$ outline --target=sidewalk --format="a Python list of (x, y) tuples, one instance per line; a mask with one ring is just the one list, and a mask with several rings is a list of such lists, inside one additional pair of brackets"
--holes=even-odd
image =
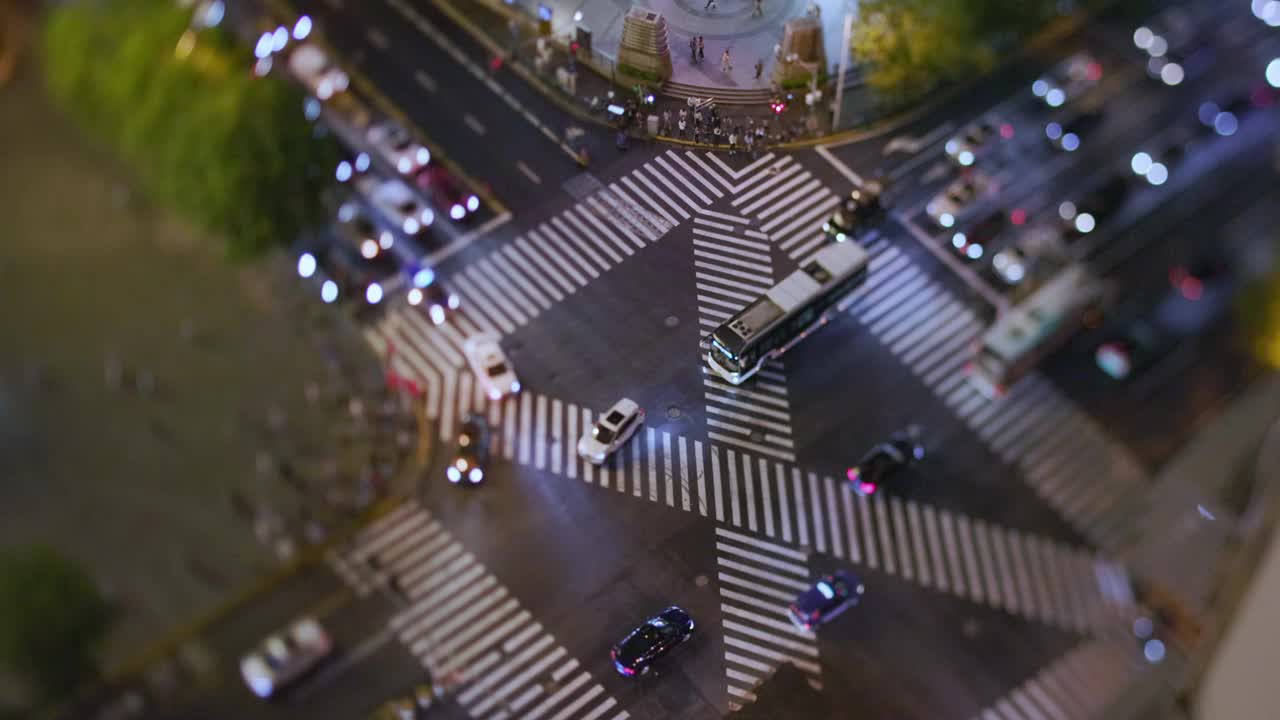
[[(563, 33), (550, 38), (551, 58), (544, 63), (536, 63), (538, 28), (532, 17), (517, 6), (508, 6), (496, 0), (433, 0), (435, 6), (487, 48), (492, 54), (503, 58), (505, 67), (533, 86), (581, 123), (605, 127), (615, 127), (606, 108), (611, 104), (623, 106), (635, 96), (635, 86), (621, 85), (626, 81), (617, 75), (612, 61), (598, 53), (579, 52), (573, 59)], [(766, 123), (772, 135), (771, 145), (800, 137), (808, 114), (800, 95), (787, 99), (787, 110), (780, 117), (773, 114), (766, 99), (752, 105), (721, 105), (722, 116), (744, 126), (750, 118), (755, 124)], [(648, 87), (641, 87), (642, 93), (653, 97), (653, 103), (643, 108), (643, 114), (662, 118), (664, 112), (670, 112), (672, 128), (659, 133), (658, 139), (671, 142), (712, 147), (710, 142), (695, 143), (693, 133), (693, 119), (689, 116), (687, 132), (681, 136), (676, 126), (679, 110), (689, 108), (686, 98), (665, 96)], [(570, 93), (557, 83), (557, 70), (576, 67), (574, 92)], [(708, 58), (699, 66), (719, 73), (719, 56), (710, 57), (711, 48), (708, 40)], [(754, 75), (748, 62), (746, 67), (736, 66), (734, 71), (743, 76)], [(767, 66), (760, 82), (767, 82), (769, 74)], [(719, 145), (724, 148), (728, 141), (722, 136)], [(639, 134), (645, 136), (647, 130), (641, 126)], [(592, 42), (599, 48), (600, 39)]]
[(1252, 462), (1262, 436), (1280, 415), (1280, 373), (1262, 377), (1200, 431), (1178, 456), (1169, 459), (1144, 499), (1144, 507), (1131, 519), (1138, 531), (1138, 539), (1122, 552), (1120, 557), (1138, 576), (1164, 587), (1197, 614), (1211, 611), (1220, 579), (1219, 575), (1237, 533), (1239, 508), (1229, 507), (1228, 499), (1236, 489), (1232, 484), (1254, 476), (1243, 464)]

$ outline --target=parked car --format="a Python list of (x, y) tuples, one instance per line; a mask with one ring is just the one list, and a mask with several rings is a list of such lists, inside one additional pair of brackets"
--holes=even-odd
[(991, 261), (991, 272), (999, 283), (1009, 288), (1020, 288), (1026, 280), (1044, 266), (1059, 266), (1063, 264), (1061, 241), (1061, 233), (1054, 227), (1044, 224), (1038, 225), (1020, 230), (1013, 241), (994, 255)]
[(483, 415), (468, 415), (463, 421), (457, 439), (455, 457), (446, 469), (446, 476), (451, 483), (458, 484), (465, 481), (473, 486), (483, 481), (490, 454), (490, 428)]
[(1185, 158), (1194, 141), (1195, 130), (1184, 127), (1175, 130), (1157, 146), (1149, 150), (1141, 150), (1135, 153), (1131, 159), (1130, 167), (1136, 177), (1141, 179), (1151, 186), (1160, 186), (1167, 182), (1172, 172)]
[(963, 168), (971, 167), (983, 156), (999, 143), (1001, 138), (1012, 133), (1012, 125), (1004, 125), (992, 118), (985, 118), (976, 121), (967, 126), (956, 135), (946, 141), (944, 151), (950, 161)]
[(1046, 125), (1045, 134), (1050, 145), (1055, 149), (1066, 152), (1073, 152), (1079, 149), (1083, 141), (1100, 126), (1104, 117), (1100, 110), (1092, 110), (1080, 114), (1064, 123), (1052, 121)]
[(1114, 173), (1111, 177), (1078, 201), (1065, 201), (1059, 205), (1058, 213), (1061, 220), (1065, 238), (1069, 240), (1091, 233), (1098, 225), (1113, 216), (1124, 204), (1128, 196), (1130, 186), (1127, 176)]
[(906, 469), (924, 458), (926, 450), (920, 440), (920, 429), (914, 425), (905, 430), (893, 434), (888, 441), (877, 444), (864, 455), (855, 466), (847, 470), (846, 477), (854, 491), (861, 496), (870, 496), (876, 492)]
[(645, 412), (635, 401), (624, 397), (618, 401), (608, 410), (600, 416), (598, 420), (578, 441), (577, 449), (579, 456), (595, 465), (602, 464), (608, 456), (615, 451), (633, 435), (644, 422)]
[(394, 235), (390, 230), (380, 226), (356, 202), (348, 202), (340, 206), (337, 214), (338, 226), (341, 236), (355, 248), (365, 260), (384, 268), (391, 274), (398, 270), (398, 263), (388, 251), (394, 246)]
[(455, 221), (461, 221), (480, 208), (480, 200), (476, 195), (466, 192), (443, 167), (433, 166), (419, 173), (416, 179), (418, 186), (428, 193), (436, 207), (448, 209), (449, 217)]
[(1212, 63), (1212, 48), (1205, 40), (1205, 24), (1196, 18), (1191, 10), (1185, 7), (1173, 7), (1135, 30), (1133, 36), (1134, 45), (1145, 57), (1148, 76), (1170, 86), (1180, 85), (1188, 74), (1197, 72)]
[(970, 206), (978, 200), (995, 189), (994, 184), (988, 176), (980, 172), (973, 172), (964, 177), (958, 178), (926, 204), (926, 213), (936, 224), (945, 229), (955, 225), (959, 216)]
[(518, 393), (521, 388), (515, 372), (501, 347), (497, 333), (481, 333), (465, 339), (463, 350), (469, 364), (486, 395), (492, 400), (498, 400), (508, 394)]
[(429, 150), (414, 139), (406, 129), (390, 121), (372, 125), (366, 132), (366, 138), (374, 150), (390, 165), (403, 175), (411, 175), (421, 170), (427, 166), (431, 158)]
[(460, 305), (459, 297), (447, 289), (431, 270), (426, 268), (415, 271), (410, 278), (411, 287), (407, 296), (407, 301), (411, 306), (424, 308), (432, 324), (439, 325), (444, 324), (448, 313), (457, 309)]
[(963, 259), (967, 261), (977, 261), (983, 257), (987, 249), (1009, 226), (1009, 220), (1007, 215), (1002, 209), (987, 214), (964, 230), (954, 232), (950, 242), (951, 248)]
[(370, 305), (377, 305), (384, 295), (379, 279), (382, 275), (369, 267), (368, 263), (355, 248), (340, 241), (334, 241), (304, 252), (300, 255), (297, 265), (297, 270), (300, 276), (307, 279), (315, 278), (319, 283), (322, 302), (329, 304), (359, 297)]
[(615, 668), (621, 675), (629, 677), (650, 672), (653, 663), (690, 639), (695, 627), (694, 621), (686, 611), (676, 606), (670, 606), (657, 615), (650, 618), (612, 647), (611, 655)]
[(391, 222), (396, 224), (408, 237), (417, 236), (434, 223), (434, 212), (403, 182), (397, 179), (379, 180), (370, 176), (357, 182), (357, 186), (370, 203)]
[(328, 101), (335, 95), (345, 92), (349, 86), (349, 76), (339, 67), (318, 47), (310, 43), (303, 43), (292, 50), (288, 56), (288, 66), (293, 75), (319, 100)]
[(1101, 64), (1091, 55), (1086, 52), (1079, 52), (1062, 61), (1048, 72), (1033, 82), (1032, 89), (1033, 95), (1043, 101), (1048, 107), (1055, 108), (1060, 107), (1082, 95), (1098, 83), (1103, 73)]
[(1114, 380), (1125, 381), (1142, 372), (1170, 353), (1177, 345), (1176, 339), (1146, 319), (1138, 316), (1126, 323), (1095, 349), (1095, 363), (1102, 372)]
[(810, 631), (833, 620), (848, 609), (855, 606), (860, 602), (865, 590), (863, 583), (851, 574), (843, 570), (820, 577), (812, 587), (802, 592), (788, 608), (788, 614), (792, 622), (801, 630)]
[(260, 698), (271, 698), (306, 675), (332, 654), (333, 646), (331, 638), (318, 621), (311, 617), (304, 617), (294, 622), (285, 630), (267, 637), (259, 647), (242, 657), (240, 664), (241, 676), (250, 689)]
[(859, 187), (853, 189), (841, 202), (829, 220), (824, 223), (823, 230), (828, 237), (838, 242), (842, 242), (852, 237), (860, 225), (873, 219), (884, 210), (881, 200), (885, 185), (880, 181), (872, 180)]

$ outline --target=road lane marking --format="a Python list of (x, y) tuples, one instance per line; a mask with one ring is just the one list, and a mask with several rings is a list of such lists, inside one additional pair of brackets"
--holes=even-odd
[(486, 132), (486, 128), (479, 120), (469, 113), (464, 113), (463, 120), (466, 125), (478, 135), (484, 135)]
[(515, 165), (520, 172), (531, 181), (536, 184), (541, 184), (542, 182), (540, 176), (533, 171), (529, 166), (522, 161), (517, 161)]
[(438, 85), (434, 78), (426, 72), (422, 70), (417, 70), (414, 76), (417, 83), (429, 92), (436, 92)]
[(367, 31), (367, 39), (371, 45), (380, 50), (387, 50), (390, 45), (389, 40), (385, 34), (375, 27), (370, 27)]
[(845, 177), (857, 187), (862, 187), (864, 183), (863, 179), (845, 163), (839, 159), (824, 146), (820, 145), (816, 147), (816, 152), (830, 163), (839, 173)]

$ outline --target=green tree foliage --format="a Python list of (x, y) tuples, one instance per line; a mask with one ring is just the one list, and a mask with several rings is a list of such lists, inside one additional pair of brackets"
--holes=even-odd
[(94, 3), (61, 3), (47, 22), (44, 45), (47, 81), (52, 94), (93, 134), (119, 152), (153, 200), (174, 208), (199, 225), (226, 238), (229, 256), (240, 258), (256, 255), (274, 244), (291, 242), (303, 228), (322, 218), (321, 194), (328, 174), (318, 170), (332, 168), (338, 157), (331, 141), (317, 139), (302, 113), (303, 95), (279, 77), (256, 78), (249, 72), (252, 56), (218, 29), (188, 34), (189, 12), (170, 0), (106, 0)]
[(1037, 28), (1052, 16), (1053, 3), (1043, 0), (862, 0), (852, 39), (853, 57), (869, 65), (868, 83), (890, 102), (907, 102), (926, 95), (940, 84), (989, 70), (997, 60), (996, 48), (1011, 36), (1018, 36)]
[(99, 594), (91, 578), (74, 562), (50, 548), (36, 546), (0, 552), (0, 662), (28, 683), (34, 691), (49, 699), (61, 698), (95, 674), (95, 654), (110, 624), (111, 616), (109, 606)]

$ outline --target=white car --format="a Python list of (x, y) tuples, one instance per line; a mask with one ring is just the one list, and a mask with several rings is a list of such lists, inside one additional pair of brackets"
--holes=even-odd
[(367, 140), (380, 155), (402, 175), (412, 175), (426, 166), (430, 161), (430, 153), (428, 149), (413, 139), (409, 132), (394, 123), (385, 122), (371, 126), (366, 133)]
[(387, 220), (401, 228), (407, 236), (416, 236), (434, 223), (434, 212), (409, 186), (399, 179), (380, 180), (370, 177), (361, 179), (356, 183), (359, 189)]
[(302, 617), (283, 632), (268, 637), (259, 648), (244, 656), (240, 662), (241, 675), (250, 689), (260, 698), (269, 698), (310, 671), (331, 654), (333, 647), (331, 639), (319, 622), (311, 617)]
[(944, 146), (945, 153), (951, 161), (961, 167), (971, 167), (987, 151), (995, 145), (1002, 132), (1012, 130), (1011, 125), (1007, 130), (1003, 129), (997, 121), (990, 119), (982, 119), (971, 124), (946, 142)]
[(1080, 51), (1064, 60), (1034, 82), (1032, 86), (1033, 94), (1051, 108), (1057, 108), (1088, 91), (1102, 78), (1102, 66), (1093, 56)]
[(595, 425), (579, 439), (577, 449), (579, 456), (595, 465), (599, 465), (631, 437), (644, 422), (645, 412), (636, 402), (628, 398), (622, 398), (607, 411), (601, 415)]
[(466, 338), (463, 349), (469, 364), (487, 396), (492, 400), (498, 400), (506, 395), (519, 393), (521, 386), (516, 375), (500, 345), (498, 335), (494, 333), (483, 333)]
[(950, 228), (955, 225), (958, 217), (974, 202), (994, 189), (993, 185), (989, 177), (979, 172), (975, 172), (970, 175), (956, 179), (926, 205), (926, 213), (936, 224), (943, 228)]
[(325, 102), (334, 96), (347, 90), (349, 86), (349, 77), (342, 69), (338, 67), (315, 45), (304, 43), (293, 50), (289, 55), (288, 64), (291, 71), (298, 80), (303, 83), (316, 98)]

